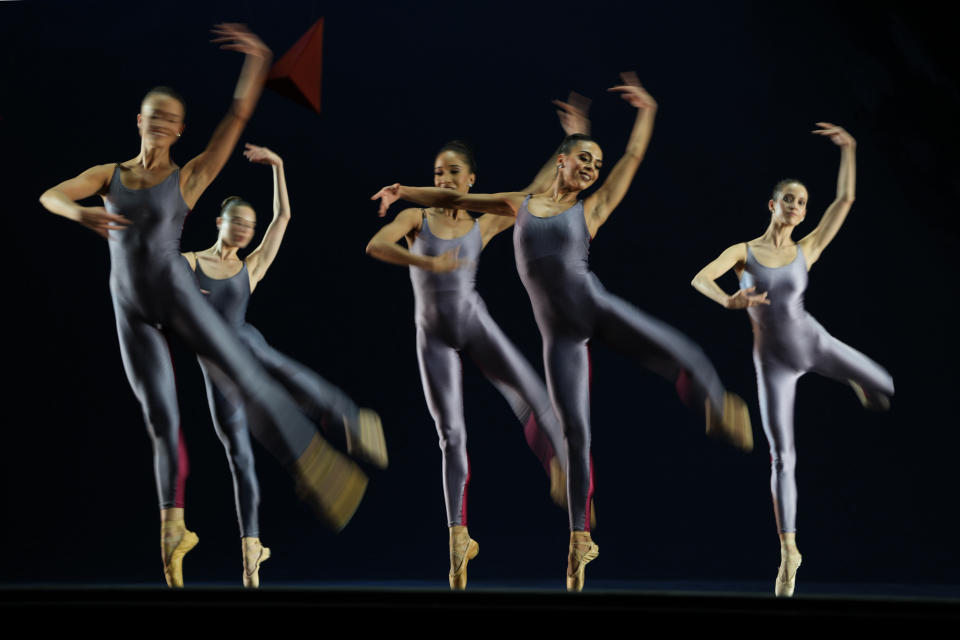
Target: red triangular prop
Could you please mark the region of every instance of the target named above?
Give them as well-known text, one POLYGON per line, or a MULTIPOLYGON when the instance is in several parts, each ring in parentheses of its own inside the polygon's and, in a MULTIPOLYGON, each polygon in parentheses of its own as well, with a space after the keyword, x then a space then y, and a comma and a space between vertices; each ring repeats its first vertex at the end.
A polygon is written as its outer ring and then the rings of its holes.
POLYGON ((266 86, 281 95, 319 113, 320 107, 322 64, 323 18, 320 18, 274 65, 267 79, 266 86))

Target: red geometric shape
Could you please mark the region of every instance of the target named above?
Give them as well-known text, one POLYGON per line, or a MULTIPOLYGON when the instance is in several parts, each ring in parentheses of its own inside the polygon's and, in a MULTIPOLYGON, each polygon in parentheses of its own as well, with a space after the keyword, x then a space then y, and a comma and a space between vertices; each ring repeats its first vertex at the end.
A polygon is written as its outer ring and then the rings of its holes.
POLYGON ((320 113, 321 80, 322 70, 322 47, 324 18, 320 18, 274 65, 267 79, 266 86, 282 96, 286 97, 303 106, 320 113))

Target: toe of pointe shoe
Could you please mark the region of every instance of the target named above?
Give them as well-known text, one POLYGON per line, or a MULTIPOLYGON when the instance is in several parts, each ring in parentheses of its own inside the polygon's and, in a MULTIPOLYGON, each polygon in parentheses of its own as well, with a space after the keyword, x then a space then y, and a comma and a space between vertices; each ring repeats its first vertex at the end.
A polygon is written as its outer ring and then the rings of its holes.
POLYGON ((572 545, 568 557, 568 567, 566 577, 566 586, 567 590, 577 592, 582 591, 585 581, 585 568, 586 564, 597 558, 599 554, 599 547, 591 541, 582 543, 576 543, 572 545), (574 569, 571 573, 571 565, 574 569))
POLYGON ((348 452, 355 457, 365 461, 381 469, 386 469, 388 465, 388 454, 381 419, 375 411, 363 408, 359 410, 356 431, 348 427, 346 431, 348 452))
POLYGON ((259 570, 261 564, 270 558, 271 554, 270 548, 266 547, 260 547, 259 554, 257 558, 251 561, 244 557, 243 587, 248 588, 259 588, 260 584, 259 577, 259 570))
POLYGON ((474 540, 470 538, 465 552, 462 556, 456 553, 451 553, 451 569, 448 577, 451 590, 465 590, 467 583, 467 563, 477 557, 479 550, 479 544, 474 540))
POLYGON ((794 595, 796 583, 796 573, 801 564, 802 560, 802 556, 797 556, 795 561, 791 560, 781 564, 775 584, 775 597, 791 597, 794 595))
POLYGON ((706 431, 707 435, 724 441, 746 452, 752 451, 754 447, 751 421, 748 407, 743 399, 737 395, 729 392, 724 392, 722 416, 718 415, 709 403, 709 398, 706 402, 706 431))
POLYGON ((186 529, 179 543, 171 553, 168 561, 164 568, 164 574, 167 585, 172 588, 184 588, 182 568, 183 557, 198 544, 199 539, 196 533, 186 529))
POLYGON ((313 507, 318 517, 335 531, 341 531, 350 520, 362 501, 368 482, 368 478, 358 465, 335 449, 319 435, 315 435, 306 449, 296 461, 292 470, 297 482, 297 490, 300 497, 313 507))

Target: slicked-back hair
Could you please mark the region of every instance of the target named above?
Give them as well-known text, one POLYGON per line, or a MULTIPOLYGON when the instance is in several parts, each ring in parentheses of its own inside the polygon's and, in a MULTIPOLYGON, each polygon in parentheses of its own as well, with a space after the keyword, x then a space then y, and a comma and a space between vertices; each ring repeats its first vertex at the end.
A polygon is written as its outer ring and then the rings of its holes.
POLYGON ((461 156, 469 166, 471 173, 478 174, 478 169, 475 157, 471 146, 460 140, 452 140, 443 145, 436 154, 438 156, 446 151, 451 151, 461 156))

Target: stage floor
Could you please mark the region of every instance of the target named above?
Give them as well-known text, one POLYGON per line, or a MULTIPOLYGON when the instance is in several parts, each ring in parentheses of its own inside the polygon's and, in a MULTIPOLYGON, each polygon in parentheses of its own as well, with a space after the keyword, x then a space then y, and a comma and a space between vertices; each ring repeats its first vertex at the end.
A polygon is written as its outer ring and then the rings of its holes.
POLYGON ((537 618, 539 624, 559 630, 591 620, 591 625, 643 620, 663 622, 688 628, 710 629, 712 624, 742 620, 788 624, 790 629, 850 624, 862 630, 918 629, 960 623, 960 585, 848 584, 799 583, 794 599, 774 599, 771 584, 723 582, 621 582, 594 580, 581 594, 568 594, 557 585, 540 582, 491 583, 472 582, 467 592, 451 593, 441 581, 320 582, 266 585, 258 591, 239 589, 235 584, 217 583, 192 584, 188 589, 175 591, 144 584, 107 584, 7 585, 0 587, 0 609, 7 615, 43 620, 54 625, 66 618, 75 623, 79 619, 99 620, 107 612, 119 610, 151 616, 182 613, 218 621, 247 619, 246 613, 274 611, 284 622, 299 619, 358 621, 375 624, 414 624, 452 617, 477 629, 496 629, 506 618, 537 618))

